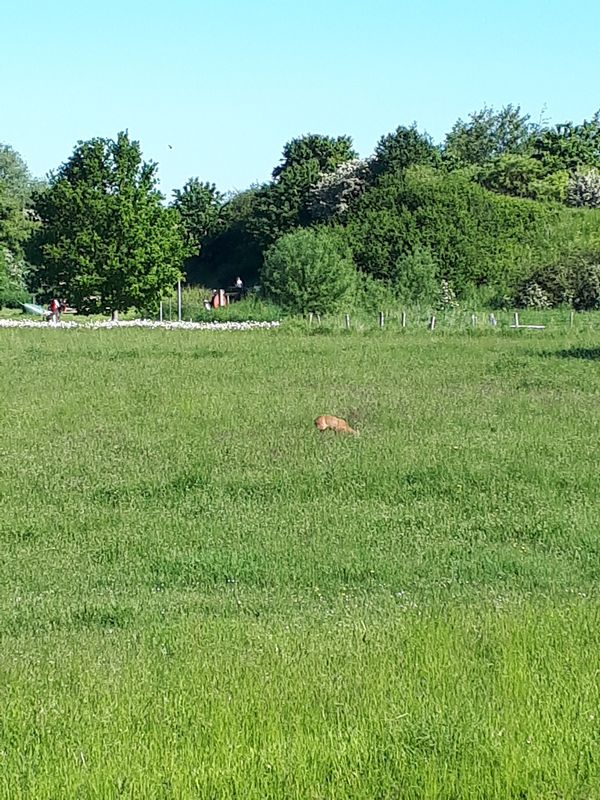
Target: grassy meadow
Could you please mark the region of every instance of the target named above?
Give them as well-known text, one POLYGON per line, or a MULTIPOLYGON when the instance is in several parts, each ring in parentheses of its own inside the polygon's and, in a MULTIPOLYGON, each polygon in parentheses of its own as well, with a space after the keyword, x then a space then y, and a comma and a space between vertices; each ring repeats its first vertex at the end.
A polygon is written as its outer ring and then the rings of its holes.
POLYGON ((127 798, 353 798, 600 799, 600 501, 597 490, 600 410, 600 342, 596 317, 582 315, 573 330, 560 324, 545 331, 337 331, 297 329, 235 333, 146 330, 1 330, 0 340, 0 799, 127 798), (345 416, 361 430, 358 438, 317 433, 312 421, 321 412, 345 416))

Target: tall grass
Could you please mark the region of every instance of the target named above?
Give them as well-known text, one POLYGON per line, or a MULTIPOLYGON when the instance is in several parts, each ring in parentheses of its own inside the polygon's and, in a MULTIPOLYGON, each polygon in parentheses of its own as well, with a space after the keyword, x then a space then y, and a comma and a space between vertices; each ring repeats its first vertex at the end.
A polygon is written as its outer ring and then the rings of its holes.
POLYGON ((549 327, 543 332, 504 330, 501 335, 437 336, 416 328, 315 336, 301 329, 227 334, 154 331, 0 331, 0 420, 4 434, 0 474, 0 796, 8 798, 105 797, 387 798, 592 798, 600 796, 597 654, 599 650, 600 506, 597 496, 598 338, 593 329, 549 327), (319 412, 344 415, 362 431, 356 440, 318 434, 311 422, 319 412))

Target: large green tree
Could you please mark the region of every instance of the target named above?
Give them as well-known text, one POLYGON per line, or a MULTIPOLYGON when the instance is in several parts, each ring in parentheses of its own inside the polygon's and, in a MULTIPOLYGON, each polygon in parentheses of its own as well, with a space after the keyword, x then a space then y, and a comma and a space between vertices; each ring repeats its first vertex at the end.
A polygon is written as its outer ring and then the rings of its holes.
POLYGON ((178 214, 162 205, 162 196, 157 189, 156 164, 143 161, 139 143, 131 140, 126 132, 121 132, 115 140, 99 138, 79 143, 70 159, 51 175, 48 188, 37 195, 36 209, 43 223, 36 241, 36 250, 41 288, 47 292, 64 294, 84 312, 123 311, 133 306, 144 309, 153 307, 164 292, 180 278, 184 249, 178 214))

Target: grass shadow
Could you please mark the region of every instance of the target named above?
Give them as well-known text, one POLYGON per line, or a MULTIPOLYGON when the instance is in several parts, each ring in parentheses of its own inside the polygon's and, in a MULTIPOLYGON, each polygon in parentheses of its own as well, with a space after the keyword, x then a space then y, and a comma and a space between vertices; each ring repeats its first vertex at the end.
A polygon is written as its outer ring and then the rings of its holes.
POLYGON ((592 361, 600 360, 600 347, 574 347, 566 349, 546 352, 542 354, 547 357, 569 358, 592 361))

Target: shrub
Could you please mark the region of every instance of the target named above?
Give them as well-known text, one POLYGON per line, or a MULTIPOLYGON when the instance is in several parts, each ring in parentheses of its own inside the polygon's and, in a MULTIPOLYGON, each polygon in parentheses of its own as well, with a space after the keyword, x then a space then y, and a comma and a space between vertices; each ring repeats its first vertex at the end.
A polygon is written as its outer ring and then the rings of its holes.
POLYGON ((427 249, 417 247, 413 252, 400 258, 396 265, 396 275, 395 284, 398 294, 403 301, 410 304, 431 306, 440 301, 440 283, 437 277, 438 268, 435 260, 427 249))
POLYGON ((21 273, 17 271, 15 264, 18 266, 11 254, 7 249, 0 247, 0 307, 15 308, 20 308, 22 304, 31 300, 31 296, 26 290, 20 277, 21 273))
POLYGON ((524 308, 529 308, 539 310, 548 309, 552 304, 549 295, 536 281, 526 284, 521 290, 517 299, 517 305, 524 308))
POLYGON ((261 276, 263 289, 266 295, 285 309, 297 313, 323 313, 335 311, 348 301, 356 282, 356 271, 348 249, 336 230, 328 228, 311 228, 297 230, 280 238, 267 252, 261 276))
POLYGON ((379 179, 378 184, 358 198, 349 215, 346 232, 356 265, 362 271, 395 284, 402 279, 398 270, 405 269, 405 259, 420 248, 429 252, 438 266, 438 276, 447 278, 462 299, 483 286, 491 287, 495 296, 514 296, 516 288, 533 279, 531 273, 535 266, 559 263, 574 247, 591 248, 600 244, 600 211, 587 209, 570 209, 555 203, 544 203, 497 194, 482 187, 463 174, 445 174, 439 170, 420 167, 407 170, 403 175, 386 175, 379 179))
POLYGON ((515 298, 518 306, 544 308, 566 304, 572 305, 578 310, 591 310, 600 308, 600 252, 589 251, 587 252, 575 252, 555 263, 538 269, 519 288, 515 298))
POLYGON ((567 201, 569 205, 579 207, 600 208, 600 170, 593 168, 589 168, 585 170, 579 171, 569 179, 567 190, 567 201))

